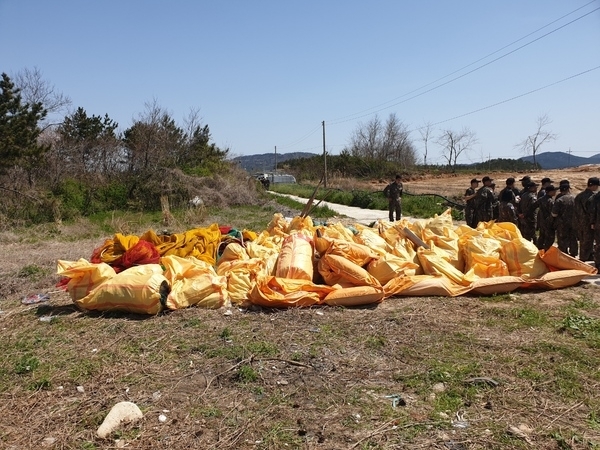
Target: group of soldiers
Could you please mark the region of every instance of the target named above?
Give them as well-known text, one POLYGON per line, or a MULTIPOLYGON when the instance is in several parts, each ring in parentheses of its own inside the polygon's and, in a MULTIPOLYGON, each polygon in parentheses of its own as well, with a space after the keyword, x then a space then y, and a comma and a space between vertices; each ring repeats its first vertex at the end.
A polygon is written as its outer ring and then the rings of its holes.
POLYGON ((471 180, 471 187, 466 190, 464 198, 466 204, 465 211, 465 219, 468 225, 475 228, 479 222, 494 220, 498 222, 511 222, 517 225, 523 237, 531 241, 540 249, 548 250, 556 240, 558 249, 585 262, 593 260, 600 269, 600 194, 596 195, 600 185, 600 180, 597 176, 589 178, 585 189, 575 195, 568 180, 561 180, 557 188, 549 177, 543 178, 540 183, 535 183, 528 175, 520 179, 521 187, 515 187, 516 179, 511 177, 506 180, 506 186, 497 193, 493 178, 486 176, 479 180, 475 178, 471 180))

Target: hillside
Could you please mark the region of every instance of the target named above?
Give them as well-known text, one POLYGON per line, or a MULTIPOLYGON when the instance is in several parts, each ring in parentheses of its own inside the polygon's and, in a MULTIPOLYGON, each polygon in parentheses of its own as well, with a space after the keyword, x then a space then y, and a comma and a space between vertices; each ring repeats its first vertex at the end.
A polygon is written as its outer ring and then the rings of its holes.
MULTIPOLYGON (((600 153, 587 158, 573 155, 566 152, 545 152, 536 155, 536 162, 544 169, 559 169, 579 166, 589 164, 600 164, 600 153)), ((533 156, 527 156, 519 159, 524 161, 533 162, 533 156)))
MULTIPOLYGON (((275 167, 275 152, 271 153, 258 154, 250 155, 246 155, 233 158, 233 161, 238 162, 243 169, 249 172, 262 171, 272 171, 275 167)), ((293 152, 291 153, 277 154, 277 161, 278 165, 288 160, 303 158, 309 158, 317 155, 313 153, 303 152, 293 152)))

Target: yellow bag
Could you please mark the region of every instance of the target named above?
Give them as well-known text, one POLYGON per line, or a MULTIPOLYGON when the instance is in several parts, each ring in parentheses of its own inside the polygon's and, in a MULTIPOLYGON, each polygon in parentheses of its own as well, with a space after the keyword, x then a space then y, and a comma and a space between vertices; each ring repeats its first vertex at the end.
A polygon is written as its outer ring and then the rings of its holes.
POLYGON ((521 287, 524 283, 523 279, 519 277, 509 276, 499 276, 492 278, 480 278, 474 281, 473 283, 471 292, 479 295, 491 295, 511 292, 521 287))
POLYGON ((241 260, 225 262, 217 267, 217 274, 226 276, 227 282, 227 289, 230 301, 236 304, 243 304, 248 300, 249 294, 256 283, 257 278, 266 276, 265 269, 265 261, 258 258, 253 258, 248 260, 241 260))
POLYGON ((281 213, 275 213, 272 219, 269 223, 267 227, 267 231, 269 235, 277 235, 282 236, 288 234, 288 227, 289 227, 288 223, 285 219, 281 213))
POLYGON ((366 286, 353 286, 334 290, 325 297, 324 303, 331 306, 355 306, 366 305, 374 303, 380 303, 384 297, 384 293, 382 287, 366 286))
POLYGON ((311 240, 303 234, 299 233, 295 233, 290 235, 284 240, 276 267, 276 271, 275 275, 280 278, 302 279, 303 280, 311 281, 313 277, 313 249, 311 240))
POLYGON ((432 296, 453 297, 465 294, 470 291, 471 286, 465 286, 454 283, 448 278, 444 276, 418 275, 414 277, 411 277, 413 284, 397 293, 396 295, 409 296, 432 296))
POLYGON ((74 302, 77 306, 86 310, 111 311, 122 311, 141 314, 157 314, 163 309, 170 289, 168 281, 164 276, 162 267, 158 264, 147 264, 126 269, 98 286, 85 297, 74 302))
POLYGON ((250 293, 249 298, 251 303, 262 306, 279 308, 288 307, 303 307, 316 305, 321 303, 328 294, 336 288, 322 285, 317 285, 309 281, 296 279, 289 279, 274 277, 260 277, 257 281, 250 293))
POLYGON ((245 248, 240 244, 236 242, 230 242, 225 248, 220 258, 218 259, 217 264, 218 265, 224 262, 236 260, 246 260, 250 258, 245 248))
POLYGON ((429 251, 420 246, 417 253, 425 274, 432 275, 442 275, 444 276, 454 283, 466 286, 470 285, 473 279, 467 276, 457 269, 449 262, 445 259, 436 251, 434 246, 429 251))
POLYGON ((389 253, 377 259, 373 259, 367 266, 367 271, 379 281, 383 285, 387 283, 393 278, 405 276, 412 276, 416 274, 416 270, 420 268, 419 265, 389 253))
POLYGON ((227 281, 226 277, 217 275, 213 267, 207 263, 191 257, 183 258, 172 256, 161 257, 161 263, 165 268, 165 275, 171 286, 171 291, 167 298, 166 307, 170 309, 182 309, 193 305, 207 308, 216 309, 228 303, 227 281))
POLYGON ((98 286, 116 275, 115 271, 112 267, 105 263, 94 264, 90 263, 85 259, 82 258, 75 262, 62 260, 57 260, 57 274, 66 277, 70 279, 66 286, 66 288, 70 295, 72 300, 75 301, 84 298, 94 289, 98 286))
POLYGON ((560 289, 578 284, 581 280, 590 276, 591 274, 585 271, 573 269, 575 270, 564 270, 547 273, 536 279, 530 280, 524 287, 536 289, 560 289))
POLYGON ((571 270, 580 270, 594 276, 598 272, 596 268, 566 254, 556 247, 552 246, 546 251, 540 249, 540 256, 546 265, 552 269, 571 270))
POLYGON ((384 290, 384 296, 385 298, 397 295, 401 295, 403 291, 413 286, 417 277, 413 276, 400 276, 393 278, 389 281, 383 286, 384 290))
MULTIPOLYGON (((331 243, 327 248, 326 253, 328 254, 340 256, 360 266, 364 266, 374 259, 379 258, 379 254, 365 245, 338 239, 326 239, 331 243)), ((321 241, 327 238, 320 238, 321 241)))
POLYGON ((361 244, 365 245, 375 251, 379 254, 382 255, 386 253, 391 252, 391 248, 384 238, 371 228, 357 224, 358 234, 354 236, 354 241, 361 244))
POLYGON ((469 275, 479 278, 485 278, 501 276, 508 276, 509 272, 507 264, 501 260, 500 254, 501 244, 499 240, 484 237, 479 234, 475 235, 467 235, 463 234, 459 240, 459 245, 465 261, 465 269, 469 275))
POLYGON ((501 257, 508 267, 510 275, 520 277, 526 280, 540 277, 549 271, 540 257, 537 247, 531 242, 523 238, 517 238, 503 244, 501 248, 501 257))
POLYGON ((320 260, 318 266, 318 270, 327 284, 331 286, 336 284, 360 286, 371 286, 380 287, 381 285, 378 280, 368 273, 368 271, 341 256, 329 254, 325 254, 320 260))

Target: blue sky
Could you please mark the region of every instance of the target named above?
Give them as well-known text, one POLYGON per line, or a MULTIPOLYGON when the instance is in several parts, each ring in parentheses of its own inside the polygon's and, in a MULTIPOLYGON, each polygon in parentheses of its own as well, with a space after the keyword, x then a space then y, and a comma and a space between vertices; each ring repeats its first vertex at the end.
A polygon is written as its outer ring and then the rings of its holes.
MULTIPOLYGON (((466 126, 475 133, 479 142, 458 162, 474 162, 496 157, 522 157, 516 145, 535 131, 538 117, 546 113, 553 122, 546 128, 559 136, 540 151, 569 151, 582 157, 600 153, 600 0, 515 0, 493 1, 471 0, 362 0, 245 1, 63 0, 0 0, 0 71, 11 75, 23 69, 38 67, 46 80, 73 100, 72 108, 82 107, 90 114, 111 116, 124 131, 154 99, 180 123, 193 107, 198 109, 217 146, 229 147, 232 156, 271 152, 286 153, 295 151, 322 152, 322 121, 326 122, 326 146, 329 153, 338 154, 348 143, 354 130, 377 115, 384 121, 393 112, 407 126, 420 157, 424 148, 417 130, 427 122, 434 123, 434 136, 447 129, 459 131, 466 126)), ((444 163, 439 147, 430 143, 428 163, 444 163)))

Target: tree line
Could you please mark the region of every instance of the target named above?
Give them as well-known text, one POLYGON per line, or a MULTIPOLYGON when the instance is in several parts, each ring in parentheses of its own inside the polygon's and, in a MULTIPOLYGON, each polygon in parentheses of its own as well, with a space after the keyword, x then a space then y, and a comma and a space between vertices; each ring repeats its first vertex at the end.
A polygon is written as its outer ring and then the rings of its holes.
POLYGON ((104 210, 129 208, 146 209, 160 209, 160 197, 167 194, 174 203, 188 201, 191 194, 187 182, 192 177, 200 177, 227 172, 231 167, 228 161, 229 149, 218 148, 212 141, 209 126, 203 123, 198 111, 192 109, 181 125, 155 101, 148 103, 129 128, 120 133, 117 123, 106 114, 102 116, 88 113, 82 106, 53 123, 49 119, 49 112, 56 116, 57 112, 70 106, 70 99, 55 91, 54 87, 44 81, 37 69, 20 72, 12 79, 2 72, 0 85, 0 217, 30 221, 54 220, 80 214, 89 214, 104 210))

